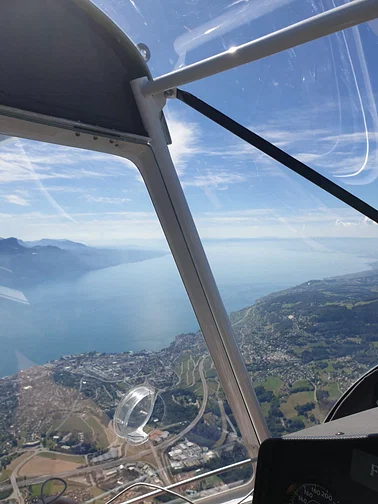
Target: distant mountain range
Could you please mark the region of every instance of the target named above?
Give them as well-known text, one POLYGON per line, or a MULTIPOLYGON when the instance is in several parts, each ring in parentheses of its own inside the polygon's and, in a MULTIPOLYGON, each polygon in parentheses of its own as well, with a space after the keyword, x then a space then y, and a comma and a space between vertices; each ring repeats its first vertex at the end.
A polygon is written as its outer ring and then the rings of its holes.
POLYGON ((166 251, 146 250, 134 248, 128 249, 99 249, 68 240, 56 240, 44 239, 37 241, 25 242, 14 237, 0 239, 0 286, 17 289, 45 282, 75 277, 92 270, 100 269, 125 263, 138 262, 166 255, 166 251))
POLYGON ((18 243, 25 247, 29 248, 34 247, 48 246, 52 246, 60 248, 64 250, 72 250, 76 251, 81 250, 81 251, 91 248, 81 243, 68 240, 64 239, 60 240, 48 239, 43 239, 36 241, 25 241, 18 239, 18 243))

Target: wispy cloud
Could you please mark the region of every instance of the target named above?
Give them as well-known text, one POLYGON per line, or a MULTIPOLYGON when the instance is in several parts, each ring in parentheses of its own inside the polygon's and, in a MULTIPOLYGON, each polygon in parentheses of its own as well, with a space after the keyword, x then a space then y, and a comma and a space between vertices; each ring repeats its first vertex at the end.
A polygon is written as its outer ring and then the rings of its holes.
POLYGON ((345 207, 322 207, 292 210, 292 211, 279 209, 271 207, 253 209, 225 211, 219 212, 206 212, 201 215, 207 219, 218 219, 222 218, 234 221, 238 220, 245 221, 250 219, 254 221, 258 221, 262 223, 269 221, 275 221, 280 222, 283 218, 293 223, 309 223, 313 222, 322 223, 334 223, 338 220, 342 219, 352 221, 357 224, 363 224, 366 218, 353 209, 345 207))
POLYGON ((264 237, 287 238, 299 238, 307 240, 316 237, 378 237, 378 228, 373 222, 351 209, 343 207, 328 208, 322 207, 310 209, 299 209, 291 211, 269 207, 249 210, 221 211, 208 212, 196 215, 196 221, 202 238, 213 238, 232 239, 264 237))
POLYGON ((86 195, 85 197, 86 201, 95 203, 112 204, 123 204, 131 201, 132 200, 128 198, 112 197, 104 197, 98 196, 98 197, 91 195, 86 195))
POLYGON ((45 188, 48 192, 69 193, 87 193, 89 188, 85 187, 68 186, 60 185, 54 185, 50 186, 45 184, 45 188))
POLYGON ((188 162, 191 157, 201 152, 200 142, 201 134, 199 125, 196 123, 183 121, 174 116, 170 116, 167 121, 172 140, 172 143, 169 147, 170 152, 177 171, 181 174, 184 172, 188 162))
MULTIPOLYGON (((299 122, 289 119, 287 123, 279 120, 275 121, 269 121, 264 125, 251 126, 250 129, 275 145, 285 150, 313 168, 322 172, 326 175, 337 178, 342 177, 344 182, 351 185, 369 184, 378 177, 378 134, 372 131, 368 132, 363 131, 345 132, 337 134, 330 128, 302 128, 299 122)), ((243 141, 227 135, 219 133, 218 142, 205 149, 200 149, 202 159, 215 158, 224 166, 232 159, 233 167, 238 164, 241 169, 248 169, 252 177, 251 162, 254 169, 255 175, 267 177, 281 177, 283 173, 279 164, 252 146, 243 141)), ((190 184, 189 180, 184 182, 186 186, 190 184)), ((189 173, 184 175, 190 177, 189 173)))
MULTIPOLYGON (((272 207, 258 209, 208 212, 196 213, 195 220, 202 238, 207 239, 236 239, 274 237, 279 238, 300 238, 306 240, 319 237, 378 237, 378 226, 352 210, 344 207, 310 209, 284 212, 272 207)), ((6 236, 15 235, 25 239, 36 239, 45 237, 73 239, 79 241, 98 243, 100 237, 104 244, 114 241, 130 240, 136 243, 140 240, 165 240, 155 212, 112 211, 102 212, 74 212, 75 225, 55 214, 46 214, 35 212, 26 212, 22 214, 2 214, 2 234, 6 236)))
POLYGON ((4 200, 8 203, 20 206, 29 206, 29 201, 23 197, 17 194, 9 194, 11 195, 7 195, 3 196, 3 200, 4 200))
POLYGON ((136 171, 134 164, 127 160, 116 156, 66 147, 46 144, 42 144, 16 139, 13 143, 0 144, 0 183, 7 183, 12 182, 38 180, 42 181, 58 179, 66 180, 97 179, 122 176, 131 170, 136 171))
POLYGON ((337 135, 331 134, 329 136, 325 136, 321 139, 326 142, 332 142, 336 141, 339 143, 349 143, 347 144, 353 143, 366 142, 367 138, 374 140, 377 138, 378 133, 373 131, 368 132, 362 131, 350 133, 345 133, 337 135))
MULTIPOLYGON (((355 212, 345 208, 327 208, 308 187, 289 175, 288 170, 247 144, 221 132, 218 137, 211 129, 209 137, 197 122, 187 122, 177 115, 170 118, 169 125, 173 143, 170 150, 185 189, 202 191, 212 204, 215 212, 200 212, 194 207, 197 225, 203 238, 297 237, 312 236, 377 236, 378 228, 355 212), (255 198, 242 200, 247 193, 238 189, 251 187, 255 198), (236 210, 232 209, 261 204, 267 208, 236 210)), ((100 235, 106 241, 123 240, 161 239, 163 235, 154 211, 133 212, 130 197, 138 203, 138 210, 151 209, 150 200, 139 201, 139 191, 134 197, 135 179, 140 174, 130 162, 109 155, 56 146, 47 146, 23 141, 19 144, 7 143, 0 147, 0 183, 16 182, 7 188, 10 194, 0 195, 3 201, 22 207, 31 206, 36 188, 43 187, 52 205, 51 213, 26 212, 2 215, 2 234, 19 236, 26 239, 36 239, 44 237, 62 237, 92 242, 98 241, 100 235), (67 205, 71 222, 54 202, 52 196, 57 197, 60 205, 67 205), (77 193, 77 197, 62 197, 64 193, 77 193), (35 188, 24 181, 36 180, 35 188), (121 193, 124 186, 130 193, 121 193)), ((279 121, 270 121, 255 128, 258 133, 317 168, 323 169, 325 174, 345 173, 362 160, 363 132, 336 135, 326 127, 322 129, 300 128, 300 124, 289 117, 286 125, 279 121), (351 144, 356 148, 351 156, 351 144)), ((141 196, 144 188, 140 187, 141 196)))
POLYGON ((188 180, 183 179, 182 184, 185 187, 210 187, 218 189, 222 189, 226 188, 230 184, 236 184, 245 182, 247 178, 246 174, 236 173, 224 170, 207 170, 206 173, 202 174, 195 175, 188 180))

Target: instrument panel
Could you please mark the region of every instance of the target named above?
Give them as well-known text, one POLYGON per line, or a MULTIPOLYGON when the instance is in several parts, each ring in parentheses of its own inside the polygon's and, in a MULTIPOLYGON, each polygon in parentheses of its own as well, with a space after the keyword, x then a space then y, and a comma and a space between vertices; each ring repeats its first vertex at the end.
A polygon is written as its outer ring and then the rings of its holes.
POLYGON ((378 435, 360 437, 300 438, 268 439, 261 446, 258 459, 253 504, 376 504, 378 500, 378 435))
POLYGON ((290 485, 287 491, 288 498, 288 502, 291 504, 340 504, 340 502, 335 495, 333 491, 315 483, 304 483, 300 484, 296 484, 290 485))

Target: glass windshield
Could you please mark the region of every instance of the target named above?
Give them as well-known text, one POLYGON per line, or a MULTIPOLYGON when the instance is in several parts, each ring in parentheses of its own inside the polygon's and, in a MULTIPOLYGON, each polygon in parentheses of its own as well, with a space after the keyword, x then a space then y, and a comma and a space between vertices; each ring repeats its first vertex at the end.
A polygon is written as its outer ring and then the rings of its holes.
MULTIPOLYGON (((0 499, 12 497, 30 502, 41 492, 41 483, 49 476, 63 475, 68 481, 68 495, 78 500, 102 503, 134 481, 145 481, 167 486, 247 458, 239 432, 139 174, 132 164, 112 156, 0 137, 0 196, 2 203, 0 253, 0 307, 3 334, 0 340, 0 405, 0 499)), ((164 108, 172 138, 171 153, 214 272, 240 348, 272 435, 279 435, 321 422, 343 390, 377 361, 376 312, 378 277, 376 270, 378 236, 376 225, 228 134, 173 99, 164 108)), ((192 84, 186 88, 375 206, 377 138, 375 58, 378 32, 375 21, 192 84)), ((141 2, 137 0, 95 0, 97 4, 137 43, 145 43, 151 53, 149 66, 154 77, 218 53, 343 3, 330 0, 213 1, 203 0, 141 2)), ((186 494, 200 497, 238 485, 252 476, 249 464, 231 471, 212 475, 185 486, 186 494)), ((58 494, 59 488, 51 481, 46 488, 47 495, 58 494)), ((130 491, 124 499, 144 493, 139 489, 130 491)))
MULTIPOLYGON (((0 143, 0 197, 2 201, 0 252, 0 310, 1 326, 0 349, 0 500, 13 496, 21 502, 34 502, 41 491, 41 485, 48 477, 64 477, 68 487, 65 495, 81 502, 104 503, 117 492, 138 480, 165 486, 196 476, 186 489, 195 498, 242 484, 251 477, 251 464, 208 477, 199 477, 210 471, 248 458, 237 426, 217 376, 146 190, 134 165, 114 156, 18 139, 9 139, 0 143)), ((61 482, 51 481, 45 485, 45 496, 56 495, 62 489, 61 482)), ((146 492, 139 487, 124 495, 123 500, 146 492)))

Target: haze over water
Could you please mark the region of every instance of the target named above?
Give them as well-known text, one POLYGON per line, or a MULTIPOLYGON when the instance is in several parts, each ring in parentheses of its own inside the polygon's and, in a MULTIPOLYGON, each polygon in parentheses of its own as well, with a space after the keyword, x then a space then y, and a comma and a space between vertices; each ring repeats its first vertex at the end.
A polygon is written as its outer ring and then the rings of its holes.
MULTIPOLYGON (((21 354, 34 363, 41 364, 64 355, 94 350, 102 352, 118 352, 143 349, 157 350, 169 345, 176 335, 198 330, 198 325, 171 256, 166 256, 142 262, 125 264, 88 273, 75 280, 42 285, 23 291, 30 304, 26 305, 8 301, 1 301, 7 310, 1 325, 0 348, 0 376, 9 375, 24 366, 25 359, 16 357, 21 354)), ((290 240, 247 241, 211 244, 206 247, 212 268, 228 312, 244 308, 266 294, 310 280, 356 272, 368 269, 375 253, 361 254, 361 249, 353 251, 352 242, 336 247, 329 243, 318 251, 302 241, 290 240)))

